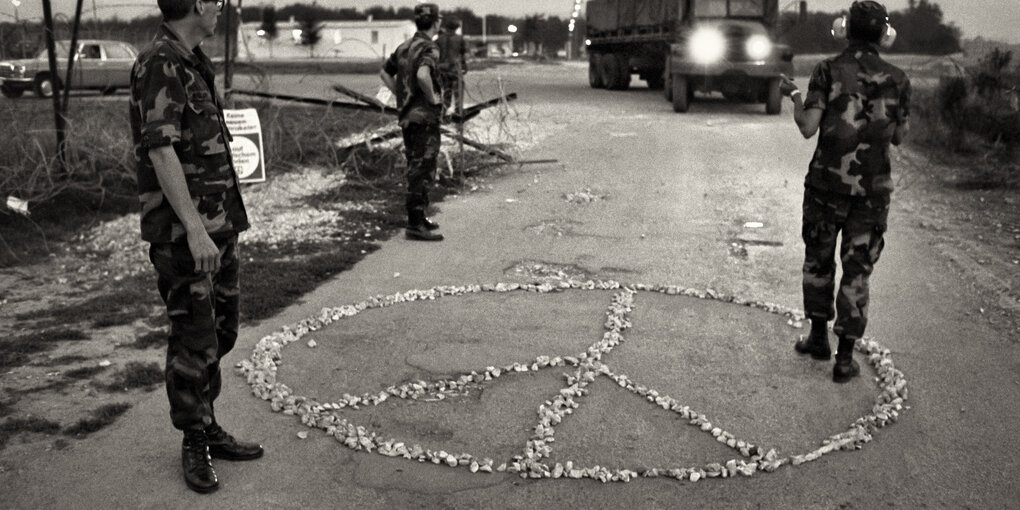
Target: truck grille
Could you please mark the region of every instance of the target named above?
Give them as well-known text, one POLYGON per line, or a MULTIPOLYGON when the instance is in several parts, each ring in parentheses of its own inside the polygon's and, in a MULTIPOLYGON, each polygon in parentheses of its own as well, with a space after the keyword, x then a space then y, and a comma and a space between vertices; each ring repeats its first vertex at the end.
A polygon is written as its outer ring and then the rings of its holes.
POLYGON ((15 77, 16 75, 14 66, 10 64, 0 64, 0 78, 6 78, 15 77))
POLYGON ((749 35, 743 27, 737 26, 731 26, 726 30, 724 35, 726 40, 727 47, 726 60, 730 62, 745 62, 749 60, 746 51, 745 46, 749 35))

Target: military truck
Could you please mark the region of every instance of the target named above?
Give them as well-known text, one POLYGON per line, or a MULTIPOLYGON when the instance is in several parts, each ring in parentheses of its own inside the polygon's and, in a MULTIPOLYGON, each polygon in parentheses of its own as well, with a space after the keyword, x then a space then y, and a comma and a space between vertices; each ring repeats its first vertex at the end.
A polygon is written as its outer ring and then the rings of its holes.
POLYGON ((777 44, 775 31, 778 23, 778 0, 593 0, 587 2, 586 19, 587 27, 586 42, 589 58, 589 83, 591 87, 624 90, 629 87, 632 74, 638 74, 652 89, 662 89, 676 112, 687 112, 696 92, 721 92, 726 98, 737 101, 765 103, 768 115, 781 113, 780 73, 793 74, 792 53, 786 45, 777 44))

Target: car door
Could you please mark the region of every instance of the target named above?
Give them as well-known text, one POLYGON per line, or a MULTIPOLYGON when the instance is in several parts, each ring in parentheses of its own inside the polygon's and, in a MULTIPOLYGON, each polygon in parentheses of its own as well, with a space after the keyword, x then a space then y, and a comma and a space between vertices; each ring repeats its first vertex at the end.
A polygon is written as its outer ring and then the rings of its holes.
POLYGON ((117 42, 108 42, 103 44, 103 49, 105 53, 105 58, 104 65, 107 78, 106 89, 124 88, 128 87, 130 83, 130 73, 136 57, 135 50, 125 43, 117 42))
POLYGON ((100 44, 93 42, 86 42, 79 45, 78 60, 75 64, 74 77, 75 87, 82 88, 105 88, 107 81, 105 74, 105 68, 102 51, 100 44))

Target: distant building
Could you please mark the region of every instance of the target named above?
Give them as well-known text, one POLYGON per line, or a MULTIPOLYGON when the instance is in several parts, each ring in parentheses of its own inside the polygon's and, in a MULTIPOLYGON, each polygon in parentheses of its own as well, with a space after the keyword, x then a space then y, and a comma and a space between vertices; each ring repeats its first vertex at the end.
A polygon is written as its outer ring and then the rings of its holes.
POLYGON ((242 23, 238 31, 238 60, 293 59, 322 58, 361 60, 383 60, 404 41, 412 37, 416 31, 414 23, 408 20, 364 21, 327 21, 320 23, 320 41, 312 47, 301 45, 301 25, 292 19, 285 22, 278 22, 276 26, 278 35, 274 40, 267 39, 260 32, 261 22, 242 23))

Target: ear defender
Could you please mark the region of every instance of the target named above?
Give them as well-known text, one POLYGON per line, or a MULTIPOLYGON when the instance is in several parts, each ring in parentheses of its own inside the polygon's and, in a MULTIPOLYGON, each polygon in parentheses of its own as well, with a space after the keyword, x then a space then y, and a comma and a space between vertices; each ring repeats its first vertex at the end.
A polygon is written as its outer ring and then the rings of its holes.
POLYGON ((880 43, 880 47, 887 49, 891 47, 894 43, 896 39, 897 33, 896 29, 887 23, 886 25, 886 29, 881 38, 880 43))
MULTIPOLYGON (((831 33, 834 39, 842 41, 848 39, 849 25, 849 17, 844 15, 834 19, 831 29, 831 33)), ((895 28, 890 25, 887 21, 885 25, 885 29, 878 44, 883 48, 889 49, 894 43, 897 36, 897 32, 895 28)))
POLYGON ((834 39, 839 40, 846 40, 848 36, 848 20, 847 16, 841 16, 833 20, 831 29, 831 33, 834 39))

